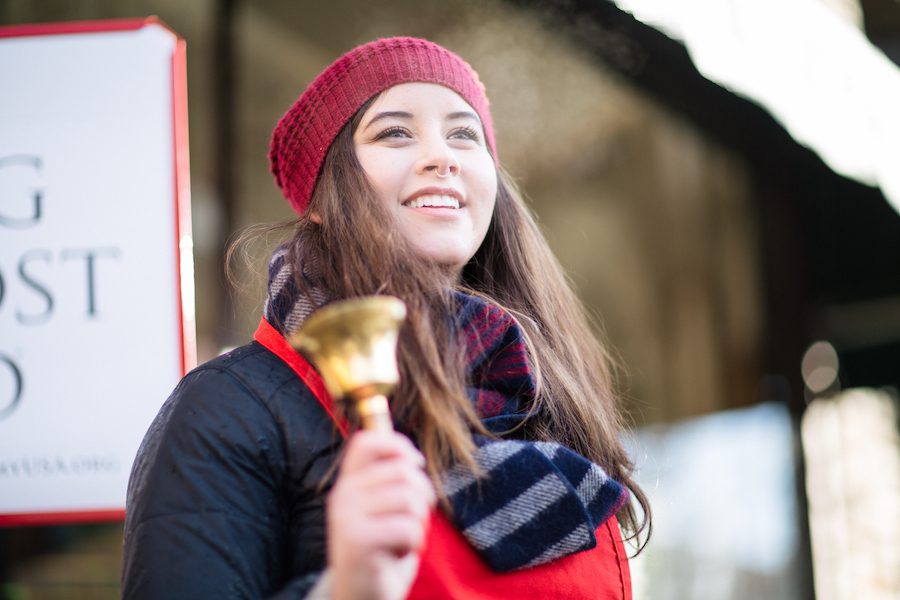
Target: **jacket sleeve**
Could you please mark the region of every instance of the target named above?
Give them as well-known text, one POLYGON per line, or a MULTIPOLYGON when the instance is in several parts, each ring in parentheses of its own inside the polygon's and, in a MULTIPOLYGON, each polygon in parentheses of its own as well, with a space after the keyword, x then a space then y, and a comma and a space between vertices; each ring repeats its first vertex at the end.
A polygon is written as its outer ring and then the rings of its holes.
POLYGON ((285 442, 276 420, 265 405, 238 378, 226 370, 202 368, 188 375, 165 403, 141 445, 129 482, 125 531, 122 588, 123 598, 260 598, 269 596, 302 597, 315 585, 320 573, 310 573, 287 582, 285 551, 289 510, 284 484, 287 474, 285 442))

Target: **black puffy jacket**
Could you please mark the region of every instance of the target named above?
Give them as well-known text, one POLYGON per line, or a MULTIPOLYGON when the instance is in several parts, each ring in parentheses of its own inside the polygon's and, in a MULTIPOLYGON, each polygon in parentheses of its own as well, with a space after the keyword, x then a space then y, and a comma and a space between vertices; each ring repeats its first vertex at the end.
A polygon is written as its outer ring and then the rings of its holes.
POLYGON ((183 379, 161 409, 147 433, 134 463, 128 490, 124 545, 123 598, 260 598, 272 596, 302 597, 314 584, 325 564, 324 494, 320 484, 331 472, 342 438, 325 411, 288 365, 255 341, 198 367, 183 379))

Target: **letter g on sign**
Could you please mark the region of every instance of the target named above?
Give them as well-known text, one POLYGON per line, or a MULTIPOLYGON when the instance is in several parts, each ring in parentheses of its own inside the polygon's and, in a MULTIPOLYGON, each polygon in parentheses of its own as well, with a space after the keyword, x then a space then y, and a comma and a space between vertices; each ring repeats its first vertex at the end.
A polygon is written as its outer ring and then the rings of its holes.
POLYGON ((42 200, 43 192, 33 179, 40 174, 42 167, 42 159, 38 155, 20 155, 0 156, 0 226, 19 229, 33 227, 38 224, 42 216, 42 200), (9 214, 10 209, 18 214, 13 215, 9 214), (26 168, 25 172, 21 172, 21 167, 26 168))

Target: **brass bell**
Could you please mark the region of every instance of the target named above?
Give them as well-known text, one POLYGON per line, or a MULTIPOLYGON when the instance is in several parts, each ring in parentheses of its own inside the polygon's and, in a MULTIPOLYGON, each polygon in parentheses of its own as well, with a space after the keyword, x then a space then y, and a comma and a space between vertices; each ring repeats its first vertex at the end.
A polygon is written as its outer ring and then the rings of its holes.
POLYGON ((304 352, 318 369, 330 394, 336 399, 347 398, 351 400, 360 418, 363 429, 393 429, 387 399, 399 380, 396 351, 399 328, 406 315, 406 308, 403 302, 391 296, 369 296, 332 303, 313 313, 289 340, 293 347, 304 352))

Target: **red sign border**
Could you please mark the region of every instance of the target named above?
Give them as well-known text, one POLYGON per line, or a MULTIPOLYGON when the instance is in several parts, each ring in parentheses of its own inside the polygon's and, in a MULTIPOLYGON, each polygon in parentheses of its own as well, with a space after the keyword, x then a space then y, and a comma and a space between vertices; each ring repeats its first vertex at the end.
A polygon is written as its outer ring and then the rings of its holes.
MULTIPOLYGON (((176 41, 171 60, 171 83, 174 171, 174 184, 176 239, 177 304, 179 311, 179 334, 181 341, 181 366, 183 375, 197 365, 194 293, 190 189, 186 61, 186 41, 156 16, 142 18, 97 20, 0 26, 0 39, 6 38, 108 32, 135 31, 148 26, 161 26, 175 36, 176 41)), ((0 527, 63 525, 123 521, 126 512, 121 507, 80 511, 34 512, 0 514, 0 527)))

